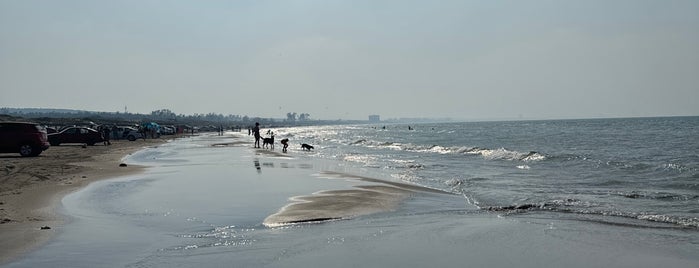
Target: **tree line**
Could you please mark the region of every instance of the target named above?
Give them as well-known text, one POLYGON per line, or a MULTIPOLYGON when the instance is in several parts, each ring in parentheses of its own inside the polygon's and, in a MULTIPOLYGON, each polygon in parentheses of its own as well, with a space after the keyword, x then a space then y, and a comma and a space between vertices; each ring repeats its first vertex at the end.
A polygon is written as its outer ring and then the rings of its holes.
POLYGON ((76 122, 105 122, 111 124, 130 124, 146 122, 157 122, 162 124, 175 125, 208 126, 208 125, 219 126, 240 126, 244 127, 252 125, 257 122, 266 126, 290 126, 336 124, 361 123, 365 121, 339 120, 311 120, 310 114, 304 113, 288 112, 286 118, 266 118, 243 115, 212 113, 201 114, 197 113, 189 115, 182 114, 178 114, 169 109, 163 109, 155 110, 147 114, 123 112, 100 112, 79 110, 63 109, 21 108, 6 108, 0 108, 0 115, 6 115, 21 118, 27 118, 41 123, 54 125, 67 124, 73 124, 76 122))

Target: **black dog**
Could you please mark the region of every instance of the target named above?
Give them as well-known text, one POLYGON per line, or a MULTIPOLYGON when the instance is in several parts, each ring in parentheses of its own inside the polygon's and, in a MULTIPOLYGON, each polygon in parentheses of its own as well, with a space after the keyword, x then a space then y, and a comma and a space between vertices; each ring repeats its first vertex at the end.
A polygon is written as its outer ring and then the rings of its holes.
POLYGON ((272 135, 271 138, 263 138, 263 147, 266 148, 267 148, 268 145, 271 145, 271 149, 274 149, 274 135, 272 135))
POLYGON ((314 149, 314 147, 308 144, 304 144, 306 143, 302 144, 301 143, 302 150, 306 150, 311 151, 309 150, 314 149))

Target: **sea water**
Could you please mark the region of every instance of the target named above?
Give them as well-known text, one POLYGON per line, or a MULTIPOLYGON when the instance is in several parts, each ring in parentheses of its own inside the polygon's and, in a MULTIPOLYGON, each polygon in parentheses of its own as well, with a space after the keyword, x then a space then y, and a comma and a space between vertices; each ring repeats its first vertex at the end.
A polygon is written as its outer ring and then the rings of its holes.
MULTIPOLYGON (((61 227, 55 241, 7 267, 472 267, 697 267, 699 260, 699 117, 653 118, 462 123, 349 125, 271 129, 277 139, 290 138, 289 153, 282 153, 278 143, 275 149, 252 149, 250 136, 232 132, 222 136, 208 135, 179 139, 158 147, 146 149, 128 158, 128 163, 151 166, 145 174, 98 182, 64 198, 64 213, 70 217, 70 223, 61 227), (414 186, 407 195, 401 195, 398 206, 387 206, 382 211, 296 223, 265 224, 267 218, 294 203, 293 197, 333 197, 332 193, 348 193, 366 186, 414 186), (315 150, 302 152, 299 143, 313 144, 315 150)), ((323 198, 320 207, 338 208, 331 198, 323 198)))
POLYGON ((357 163, 364 168, 398 180, 461 193, 472 203, 483 209, 517 213, 538 211, 557 212, 575 215, 599 215, 601 221, 614 221, 632 219, 631 223, 646 226, 657 226, 699 228, 699 117, 682 117, 678 118, 657 118, 461 123, 409 125, 337 126, 286 130, 277 134, 308 141, 322 148, 316 151, 317 157, 357 163))

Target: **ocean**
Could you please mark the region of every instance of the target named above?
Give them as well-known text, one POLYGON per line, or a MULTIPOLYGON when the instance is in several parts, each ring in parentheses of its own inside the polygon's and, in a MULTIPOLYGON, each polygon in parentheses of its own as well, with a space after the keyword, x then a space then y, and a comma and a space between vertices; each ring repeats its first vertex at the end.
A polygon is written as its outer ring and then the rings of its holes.
POLYGON ((289 153, 283 153, 278 141, 274 149, 254 149, 247 133, 214 134, 178 139, 159 147, 146 149, 127 158, 127 163, 151 166, 146 173, 95 183, 63 199, 63 212, 71 218, 54 241, 7 267, 425 267, 699 267, 699 117, 652 118, 403 124, 343 125, 266 129, 274 132, 276 140, 290 139, 289 153), (313 144, 314 151, 302 151, 299 143, 313 144))
POLYGON ((462 194, 472 204, 484 209, 509 213, 519 213, 540 211, 557 212, 586 217, 597 214, 599 221, 625 222, 629 224, 656 227, 699 228, 699 118, 695 117, 655 118, 461 123, 406 125, 344 126, 291 129, 279 132, 279 136, 288 136, 318 145, 323 149, 315 152, 315 157, 354 163, 363 168, 397 180, 462 194))

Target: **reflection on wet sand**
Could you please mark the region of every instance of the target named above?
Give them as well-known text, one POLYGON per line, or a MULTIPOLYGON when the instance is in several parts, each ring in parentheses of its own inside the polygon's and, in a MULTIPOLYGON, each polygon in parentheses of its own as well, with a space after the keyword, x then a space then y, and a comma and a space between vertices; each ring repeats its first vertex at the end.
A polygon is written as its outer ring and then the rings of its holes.
POLYGON ((288 155, 288 154, 270 150, 262 149, 258 149, 254 151, 256 155, 261 155, 274 157, 287 158, 294 158, 288 155))
MULTIPOLYGON (((258 172, 259 173, 261 173, 262 167, 269 168, 275 168, 275 163, 273 162, 259 162, 261 161, 257 158, 253 160, 254 166, 258 172)), ((310 164, 306 164, 302 163, 303 164, 294 165, 286 162, 282 162, 278 165, 282 168, 293 168, 308 169, 312 169, 314 165, 310 164)))
POLYGON ((245 141, 231 141, 233 142, 217 143, 211 144, 212 147, 219 147, 236 146, 238 147, 243 146, 247 146, 253 143, 245 141))
POLYGON ((261 174, 261 168, 260 161, 258 159, 254 159, 253 162, 255 167, 259 174, 260 172, 261 174))
POLYGON ((381 212, 390 211, 394 209, 404 200, 414 194, 423 193, 452 194, 447 192, 420 186, 382 180, 368 177, 336 172, 323 172, 318 176, 330 178, 339 178, 350 179, 373 183, 369 185, 359 185, 347 190, 326 190, 303 196, 297 196, 290 199, 291 203, 282 208, 278 212, 267 217, 262 224, 268 227, 276 227, 296 224, 321 222, 344 219, 381 212))

